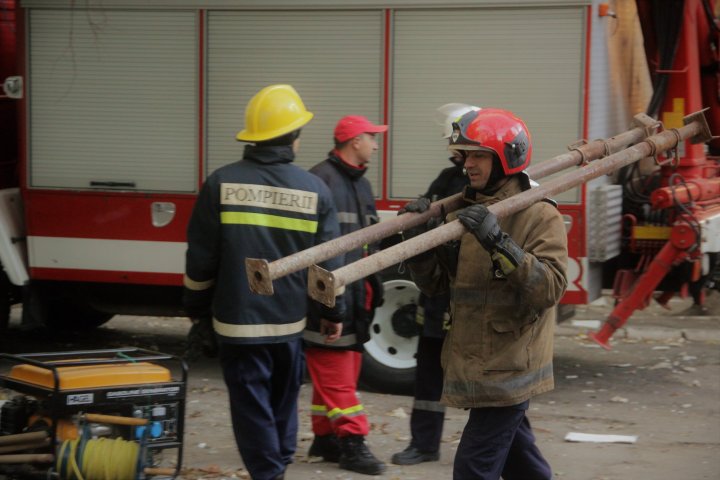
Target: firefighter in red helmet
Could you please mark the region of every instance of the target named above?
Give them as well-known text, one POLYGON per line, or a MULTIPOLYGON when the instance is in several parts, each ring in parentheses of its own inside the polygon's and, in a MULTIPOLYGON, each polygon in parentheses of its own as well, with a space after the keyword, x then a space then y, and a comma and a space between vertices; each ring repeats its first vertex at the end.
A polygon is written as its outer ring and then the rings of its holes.
MULTIPOLYGON (((468 206, 449 215, 449 221, 457 217, 467 230, 458 242, 444 245, 415 257, 408 262, 413 278, 423 293, 433 296, 448 290, 451 294, 451 323, 443 347, 443 402, 452 407, 469 409, 470 413, 454 461, 453 479, 508 480, 551 480, 551 468, 538 449, 526 412, 531 398, 553 388, 553 336, 556 305, 566 289, 567 240, 562 217, 552 201, 540 202, 500 220, 486 207, 530 188, 530 180, 524 172, 532 157, 531 136, 524 122, 509 111, 491 108, 466 113, 454 123, 449 148, 462 154, 469 183, 462 194, 468 206)), ((404 233, 411 236, 422 232, 417 230, 404 233)))
POLYGON ((517 173, 524 171, 529 165, 532 154, 532 149, 529 132, 524 122, 509 111, 489 108, 460 117, 453 127, 453 131, 451 135, 450 150, 462 151, 466 158, 484 156, 470 152, 484 152, 492 157, 492 176, 487 178, 485 183, 480 182, 485 178, 468 174, 470 178, 472 187, 479 190, 495 186, 504 177, 508 178, 517 173))

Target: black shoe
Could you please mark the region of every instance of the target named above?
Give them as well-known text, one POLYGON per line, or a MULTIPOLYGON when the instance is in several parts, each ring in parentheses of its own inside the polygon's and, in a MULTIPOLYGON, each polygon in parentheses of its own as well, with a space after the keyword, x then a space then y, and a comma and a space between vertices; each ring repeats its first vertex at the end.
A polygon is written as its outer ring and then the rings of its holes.
POLYGON ((339 461, 339 468, 369 475, 377 475, 383 473, 386 468, 385 464, 378 460, 368 449, 364 441, 364 437, 360 435, 351 435, 349 436, 340 438, 341 455, 339 461))
POLYGON ((331 462, 338 462, 341 454, 340 445, 337 437, 333 434, 327 435, 315 435, 313 442, 308 451, 308 457, 322 457, 324 461, 331 462))
POLYGON ((422 452, 413 446, 411 445, 401 452, 394 454, 391 459, 391 463, 398 465, 415 465, 423 462, 438 461, 440 456, 439 451, 433 452, 422 452))

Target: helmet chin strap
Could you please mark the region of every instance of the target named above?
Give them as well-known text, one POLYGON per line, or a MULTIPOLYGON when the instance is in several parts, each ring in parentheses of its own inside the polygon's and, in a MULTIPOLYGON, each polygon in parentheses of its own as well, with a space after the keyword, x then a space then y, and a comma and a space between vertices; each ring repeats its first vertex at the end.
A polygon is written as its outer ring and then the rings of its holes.
POLYGON ((459 158, 455 156, 453 156, 449 157, 449 159, 454 166, 459 167, 463 167, 463 174, 464 172, 465 174, 463 164, 464 166, 464 158, 461 157, 459 158))
MULTIPOLYGON (((509 178, 505 173, 499 158, 496 154, 493 154, 493 158, 491 170, 488 180, 485 185, 481 190, 474 190, 480 193, 488 195, 493 193, 499 189, 504 184, 506 179, 509 178)), ((463 174, 467 176, 467 169, 462 167, 463 174)))
POLYGON ((496 190, 497 188, 496 184, 505 177, 505 173, 499 158, 496 154, 493 154, 492 168, 486 184, 484 188, 483 187, 483 192, 491 192, 496 190))

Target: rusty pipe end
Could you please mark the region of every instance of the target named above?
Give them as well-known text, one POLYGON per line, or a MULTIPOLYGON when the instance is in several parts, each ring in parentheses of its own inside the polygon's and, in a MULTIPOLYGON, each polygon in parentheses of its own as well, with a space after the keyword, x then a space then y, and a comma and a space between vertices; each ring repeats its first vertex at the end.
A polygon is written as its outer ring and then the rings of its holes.
POLYGON ((311 298, 329 307, 334 307, 335 303, 336 290, 335 285, 335 277, 333 273, 316 265, 312 265, 308 271, 308 293, 311 298))
POLYGON ((683 118, 684 126, 697 121, 700 125, 702 131, 689 139, 692 144, 702 144, 711 141, 713 137, 706 117, 704 113, 710 109, 708 107, 697 112, 691 113, 683 118))
POLYGON ((645 113, 638 113, 633 117, 633 121, 631 122, 631 126, 635 128, 641 128, 646 129, 649 135, 655 133, 660 125, 659 121, 651 117, 645 113))
POLYGON ((264 295, 273 295, 274 291, 272 281, 269 270, 269 264, 267 260, 263 259, 246 258, 245 263, 247 276, 250 288, 253 293, 264 295))

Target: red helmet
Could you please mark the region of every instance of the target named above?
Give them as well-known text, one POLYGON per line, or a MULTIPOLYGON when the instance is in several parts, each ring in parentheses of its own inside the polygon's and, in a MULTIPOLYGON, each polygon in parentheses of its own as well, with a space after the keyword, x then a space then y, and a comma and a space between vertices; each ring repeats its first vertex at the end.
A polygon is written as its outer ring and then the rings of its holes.
POLYGON ((497 155, 503 168, 505 175, 511 175, 522 171, 527 168, 531 161, 532 149, 530 134, 524 122, 510 111, 492 108, 483 108, 483 109, 466 113, 453 124, 453 132, 450 138, 449 150, 484 150, 489 151, 497 155))

